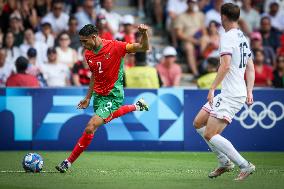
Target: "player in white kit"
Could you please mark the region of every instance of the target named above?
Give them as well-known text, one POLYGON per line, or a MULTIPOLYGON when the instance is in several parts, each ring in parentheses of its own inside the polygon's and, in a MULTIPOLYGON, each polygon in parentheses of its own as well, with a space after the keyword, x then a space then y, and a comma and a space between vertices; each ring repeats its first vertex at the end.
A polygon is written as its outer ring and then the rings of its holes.
POLYGON ((220 45, 220 66, 216 77, 209 91, 207 99, 208 101, 202 108, 195 118, 194 122, 194 126, 199 134, 203 137, 211 149, 217 156, 219 166, 212 172, 207 175, 211 178, 219 176, 224 173, 232 170, 235 164, 240 167, 240 173, 235 180, 243 180, 255 171, 255 166, 242 157, 228 140, 220 135, 225 128, 232 120, 237 112, 242 108, 245 102, 249 105, 253 103, 253 96, 252 91, 254 83, 255 75, 251 52, 248 41, 241 30, 239 29, 237 24, 240 14, 240 10, 238 6, 231 3, 222 4, 221 11, 222 26, 225 28, 225 32, 221 34, 220 45), (221 82, 222 86, 221 93, 214 97, 214 92, 216 88, 221 82), (246 74, 246 82, 244 79, 244 74, 246 74))

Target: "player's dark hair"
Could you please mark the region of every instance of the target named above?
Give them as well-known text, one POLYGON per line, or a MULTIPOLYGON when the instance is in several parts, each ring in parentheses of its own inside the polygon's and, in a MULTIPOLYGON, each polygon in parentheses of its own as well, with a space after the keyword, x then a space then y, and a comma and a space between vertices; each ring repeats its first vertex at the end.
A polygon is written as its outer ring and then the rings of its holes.
POLYGON ((17 73, 25 73, 28 67, 29 62, 28 59, 22 56, 21 56, 17 58, 15 63, 16 67, 17 73))
POLYGON ((85 25, 79 32, 79 35, 84 36, 86 37, 94 34, 98 34, 98 30, 95 25, 89 24, 85 25))
POLYGON ((238 21, 238 20, 240 16, 240 8, 236 5, 232 3, 226 3, 221 6, 221 15, 225 15, 230 21, 238 21))

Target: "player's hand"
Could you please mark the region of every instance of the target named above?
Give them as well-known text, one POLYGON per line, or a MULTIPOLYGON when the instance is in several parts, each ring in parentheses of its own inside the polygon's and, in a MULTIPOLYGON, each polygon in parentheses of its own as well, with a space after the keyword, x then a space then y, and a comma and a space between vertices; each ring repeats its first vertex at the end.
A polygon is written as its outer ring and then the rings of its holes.
POLYGON ((213 106, 213 102, 214 94, 215 90, 214 89, 210 89, 208 93, 207 99, 210 106, 212 107, 213 106))
POLYGON ((91 100, 86 98, 82 100, 81 100, 77 106, 77 109, 86 109, 89 105, 90 101, 91 100))
POLYGON ((252 93, 248 93, 247 95, 246 102, 247 105, 252 105, 254 101, 253 100, 253 94, 252 93))
POLYGON ((140 24, 138 27, 138 31, 141 33, 146 33, 148 29, 148 26, 144 24, 140 24))

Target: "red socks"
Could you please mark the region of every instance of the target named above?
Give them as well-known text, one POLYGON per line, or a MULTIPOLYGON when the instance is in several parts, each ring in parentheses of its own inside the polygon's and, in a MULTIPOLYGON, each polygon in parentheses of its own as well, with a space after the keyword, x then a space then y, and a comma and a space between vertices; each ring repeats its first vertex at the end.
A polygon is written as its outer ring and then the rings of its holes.
POLYGON ((104 120, 105 122, 106 123, 107 123, 116 118, 124 115, 130 112, 132 112, 136 110, 136 106, 134 105, 126 105, 122 106, 111 115, 104 120))
MULTIPOLYGON (((85 131, 78 141, 72 152, 68 158, 67 160, 71 163, 73 163, 87 147, 88 147, 92 140, 94 136, 94 134, 87 134, 85 131)), ((114 112, 114 113, 104 120, 105 122, 106 123, 116 118, 136 110, 136 106, 134 105, 124 105, 114 112)))
POLYGON ((92 140, 94 136, 94 134, 88 134, 85 132, 84 132, 80 139, 78 141, 72 152, 68 158, 68 161, 71 163, 73 163, 87 147, 88 147, 92 140))

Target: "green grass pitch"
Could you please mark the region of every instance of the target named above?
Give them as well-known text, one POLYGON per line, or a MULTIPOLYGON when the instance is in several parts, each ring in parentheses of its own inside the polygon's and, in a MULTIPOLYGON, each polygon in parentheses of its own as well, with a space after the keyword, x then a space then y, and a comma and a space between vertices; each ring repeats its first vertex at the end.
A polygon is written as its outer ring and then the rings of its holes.
POLYGON ((49 188, 68 189, 127 189, 131 188, 136 189, 167 189, 171 188, 178 189, 224 189, 262 189, 266 188, 271 189, 279 189, 284 187, 284 153, 266 153, 254 152, 242 153, 246 158, 255 164, 257 169, 255 173, 246 180, 242 182, 232 181, 239 172, 237 167, 233 172, 227 173, 215 179, 209 179, 206 174, 217 165, 213 153, 177 152, 85 152, 81 156, 69 171, 65 174, 55 172, 54 166, 67 156, 70 152, 38 152, 44 157, 44 168, 42 173, 34 173, 12 172, 13 171, 22 171, 21 163, 23 156, 28 152, 22 151, 15 152, 0 152, 0 189, 18 189, 22 188, 29 189, 45 189, 49 188))

